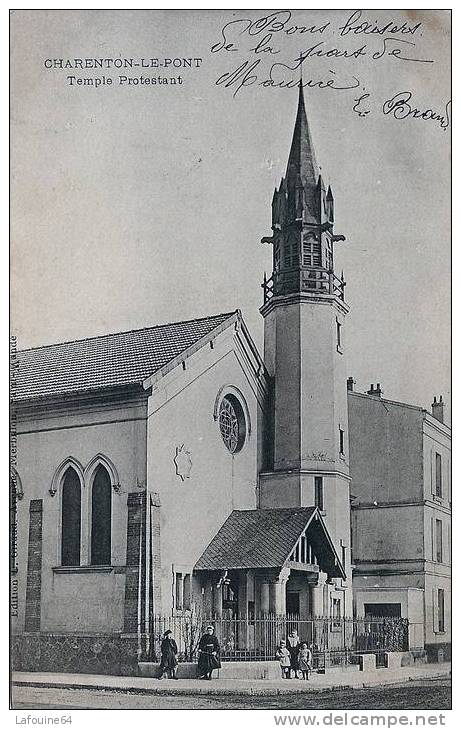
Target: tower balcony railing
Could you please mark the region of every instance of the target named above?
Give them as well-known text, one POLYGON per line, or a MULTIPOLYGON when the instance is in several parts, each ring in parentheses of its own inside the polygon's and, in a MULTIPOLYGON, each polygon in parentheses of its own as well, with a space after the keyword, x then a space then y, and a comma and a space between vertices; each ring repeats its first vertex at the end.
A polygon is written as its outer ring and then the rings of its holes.
POLYGON ((262 285, 265 305, 274 295, 285 295, 295 293, 305 292, 322 295, 336 296, 344 302, 344 292, 346 283, 342 274, 341 279, 332 272, 320 267, 311 267, 305 266, 301 268, 286 269, 278 272, 274 272, 269 279, 265 275, 262 285))

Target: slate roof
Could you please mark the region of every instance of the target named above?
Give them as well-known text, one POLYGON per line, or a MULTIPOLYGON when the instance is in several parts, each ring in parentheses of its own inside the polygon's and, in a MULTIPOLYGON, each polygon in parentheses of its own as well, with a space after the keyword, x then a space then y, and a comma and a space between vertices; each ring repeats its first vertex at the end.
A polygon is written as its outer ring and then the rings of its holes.
POLYGON ((17 387, 14 392, 14 401, 24 401, 81 392, 139 384, 214 330, 236 316, 236 311, 212 316, 72 341, 18 351, 17 387))
POLYGON ((245 510, 234 510, 220 529, 196 564, 194 569, 233 569, 281 567, 288 558, 312 515, 316 511, 315 507, 298 508, 245 510))

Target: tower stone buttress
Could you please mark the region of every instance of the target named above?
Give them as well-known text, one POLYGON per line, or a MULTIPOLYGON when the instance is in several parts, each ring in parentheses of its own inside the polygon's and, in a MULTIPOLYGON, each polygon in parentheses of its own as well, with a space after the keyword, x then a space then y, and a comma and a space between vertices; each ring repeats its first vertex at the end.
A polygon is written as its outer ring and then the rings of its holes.
MULTIPOLYGON (((336 274, 334 266, 334 245, 345 237, 333 234, 334 202, 331 187, 326 188, 318 168, 306 113, 302 88, 300 84, 297 116, 286 173, 272 199, 272 236, 261 240, 273 245, 273 269, 271 277, 263 281, 264 303, 260 310, 264 320, 264 359, 274 387, 270 453, 259 479, 260 508, 275 508, 318 505, 338 553, 343 561, 350 582, 350 532, 349 463, 346 372, 344 357, 344 328, 348 307, 344 299, 345 281, 336 274)), ((352 602, 350 585, 344 585, 346 614, 351 614, 352 602)))

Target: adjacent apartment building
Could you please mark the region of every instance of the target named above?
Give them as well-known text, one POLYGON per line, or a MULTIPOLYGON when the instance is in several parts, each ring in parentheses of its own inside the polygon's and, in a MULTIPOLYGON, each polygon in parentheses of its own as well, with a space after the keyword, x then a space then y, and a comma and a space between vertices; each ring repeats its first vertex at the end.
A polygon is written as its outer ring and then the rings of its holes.
POLYGON ((365 394, 353 391, 353 379, 348 379, 348 403, 350 446, 351 494, 351 512, 354 607, 356 615, 408 617, 411 624, 410 647, 425 647, 429 660, 446 660, 450 656, 451 636, 451 429, 444 421, 444 402, 434 399, 431 414, 422 408, 383 398, 379 383, 365 394))

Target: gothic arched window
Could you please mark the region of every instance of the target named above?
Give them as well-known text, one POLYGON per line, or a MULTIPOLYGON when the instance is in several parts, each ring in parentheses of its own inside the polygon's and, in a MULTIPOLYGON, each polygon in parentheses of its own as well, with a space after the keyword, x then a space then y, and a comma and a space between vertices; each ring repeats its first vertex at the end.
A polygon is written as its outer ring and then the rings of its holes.
POLYGON ((81 486, 79 477, 73 468, 69 467, 66 472, 63 480, 62 491, 62 510, 61 533, 61 562, 63 566, 80 566, 81 521, 81 486))
POLYGON ((111 483, 109 475, 105 467, 100 464, 96 470, 92 487, 91 514, 91 565, 111 565, 111 483))

